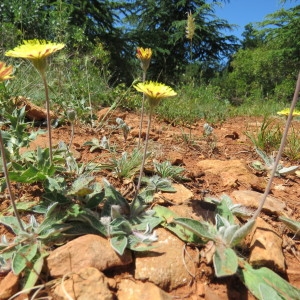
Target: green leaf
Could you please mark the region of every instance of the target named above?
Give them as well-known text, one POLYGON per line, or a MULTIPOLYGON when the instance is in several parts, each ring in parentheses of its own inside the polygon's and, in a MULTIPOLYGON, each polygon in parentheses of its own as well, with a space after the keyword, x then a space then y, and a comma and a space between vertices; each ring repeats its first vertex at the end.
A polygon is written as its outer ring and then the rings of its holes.
POLYGON ((67 195, 75 195, 81 197, 83 197, 87 195, 92 193, 93 191, 90 187, 89 189, 89 184, 95 179, 94 176, 81 176, 73 182, 73 183, 70 190, 67 195))
POLYGON ((90 209, 95 208, 104 200, 105 192, 103 191, 100 192, 95 194, 91 197, 90 197, 86 203, 85 207, 90 209))
POLYGON ((293 286, 277 274, 271 270, 264 267, 259 269, 255 269, 249 264, 240 258, 239 261, 239 266, 237 274, 241 280, 255 297, 261 300, 268 299, 266 294, 264 294, 267 288, 261 286, 261 284, 267 285, 269 287, 268 292, 272 289, 273 290, 272 294, 274 294, 274 290, 280 298, 287 300, 291 300, 300 299, 300 290, 293 286))
POLYGON ((283 216, 280 216, 279 219, 280 220, 292 231, 296 234, 295 235, 299 237, 300 235, 300 222, 283 216))
POLYGON ((29 289, 35 286, 37 281, 38 281, 40 273, 41 273, 43 265, 44 265, 44 257, 47 255, 40 255, 36 258, 32 268, 30 270, 29 268, 29 273, 25 278, 26 281, 24 286, 23 289, 24 290, 29 289))
POLYGON ((230 246, 233 247, 239 244, 251 231, 255 223, 255 220, 249 220, 237 230, 235 232, 230 242, 230 246))
POLYGON ((221 277, 233 275, 237 272, 238 264, 238 258, 235 252, 231 248, 227 248, 224 246, 216 245, 216 250, 213 256, 213 261, 215 273, 217 277, 221 277))
POLYGON ((259 290, 261 295, 261 299, 266 300, 282 300, 282 297, 279 296, 275 290, 271 287, 263 283, 260 283, 259 286, 259 290))
POLYGON ((123 255, 124 252, 126 248, 128 242, 128 238, 124 235, 121 235, 113 237, 110 239, 110 243, 112 247, 119 255, 123 255))
POLYGON ((219 203, 217 203, 216 212, 218 214, 229 221, 230 224, 234 224, 234 216, 230 208, 233 205, 232 202, 231 198, 227 195, 223 194, 225 195, 222 195, 219 203))
MULTIPOLYGON (((6 226, 10 228, 17 236, 19 234, 23 231, 20 228, 19 222, 18 222, 16 217, 10 216, 4 216, 0 218, 0 223, 1 223, 6 226)), ((21 222, 24 228, 26 228, 26 224, 21 220, 21 222)))
POLYGON ((12 269, 14 273, 14 274, 18 275, 19 274, 26 268, 28 263, 30 263, 37 253, 38 247, 36 243, 34 244, 25 245, 18 249, 13 258, 12 263, 12 269))
POLYGON ((184 241, 193 243, 202 244, 205 242, 199 235, 195 234, 195 233, 184 226, 181 225, 173 222, 174 219, 179 217, 178 215, 167 208, 162 206, 156 205, 153 209, 155 212, 155 216, 159 217, 163 220, 161 225, 171 231, 184 241))

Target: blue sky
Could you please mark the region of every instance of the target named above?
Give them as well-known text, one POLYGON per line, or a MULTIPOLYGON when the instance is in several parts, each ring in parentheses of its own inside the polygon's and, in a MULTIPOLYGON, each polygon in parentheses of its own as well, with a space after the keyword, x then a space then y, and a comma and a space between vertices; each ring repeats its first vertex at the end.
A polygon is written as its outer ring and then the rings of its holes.
POLYGON ((259 22, 263 21, 265 16, 278 10, 282 8, 288 9, 295 6, 300 4, 300 0, 294 1, 287 0, 285 4, 281 4, 279 0, 230 0, 230 3, 223 3, 222 6, 224 7, 216 7, 215 13, 217 17, 223 19, 227 20, 231 24, 235 24, 240 26, 232 32, 227 32, 227 34, 231 34, 235 35, 239 38, 241 38, 241 35, 244 31, 244 26, 250 23, 259 22))

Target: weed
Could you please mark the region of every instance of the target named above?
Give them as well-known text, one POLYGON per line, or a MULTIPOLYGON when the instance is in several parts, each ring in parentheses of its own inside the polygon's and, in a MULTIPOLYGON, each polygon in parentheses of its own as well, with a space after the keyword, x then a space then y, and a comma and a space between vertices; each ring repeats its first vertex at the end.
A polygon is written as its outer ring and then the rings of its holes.
POLYGON ((182 175, 185 170, 183 167, 177 166, 173 166, 169 161, 165 161, 160 163, 158 162, 154 162, 154 168, 156 173, 163 178, 169 178, 175 180, 179 180, 179 181, 184 179, 183 175, 182 175))
MULTIPOLYGON (((131 179, 138 171, 141 165, 143 158, 143 153, 137 148, 133 150, 131 154, 126 153, 128 152, 123 152, 121 156, 122 157, 117 158, 115 155, 110 161, 111 165, 109 167, 115 175, 119 178, 127 178, 131 179)), ((148 152, 146 157, 147 157, 151 154, 149 153, 148 152)))
POLYGON ((265 117, 258 131, 256 132, 245 131, 246 136, 251 140, 251 142, 254 144, 255 148, 260 149, 268 153, 275 150, 279 147, 282 137, 282 135, 279 124, 274 122, 275 121, 270 118, 265 117))
POLYGON ((283 154, 291 160, 299 160, 300 158, 300 131, 292 127, 291 131, 287 139, 287 141, 283 154))
MULTIPOLYGON (((252 164, 252 165, 256 170, 263 171, 267 171, 269 172, 273 170, 275 162, 275 158, 273 156, 269 156, 263 151, 259 149, 256 149, 256 151, 262 159, 264 163, 265 164, 262 164, 258 161, 254 161, 252 164)), ((276 168, 275 176, 279 176, 278 177, 287 175, 295 172, 295 171, 300 167, 296 166, 285 167, 280 164, 278 164, 276 168)))

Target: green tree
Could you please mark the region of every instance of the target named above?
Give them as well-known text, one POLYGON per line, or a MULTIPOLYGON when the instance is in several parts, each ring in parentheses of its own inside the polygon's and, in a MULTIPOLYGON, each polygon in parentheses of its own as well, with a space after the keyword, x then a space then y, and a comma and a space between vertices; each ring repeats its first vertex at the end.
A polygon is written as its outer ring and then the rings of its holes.
POLYGON ((300 67, 300 43, 298 38, 298 34, 300 30, 300 6, 296 6, 288 10, 282 9, 274 13, 267 16, 264 21, 260 23, 258 28, 253 29, 250 26, 245 34, 244 47, 238 51, 233 57, 230 66, 230 71, 223 83, 228 98, 235 97, 248 97, 252 95, 259 95, 263 99, 271 96, 281 100, 290 100, 293 94, 294 86, 300 67))
POLYGON ((129 40, 133 47, 139 46, 152 48, 154 52, 151 68, 149 70, 149 75, 156 79, 165 80, 173 84, 177 83, 180 76, 186 72, 186 66, 192 63, 196 69, 196 73, 200 78, 200 70, 205 74, 205 69, 209 69, 217 63, 222 57, 227 56, 237 49, 237 39, 231 35, 225 35, 222 30, 231 28, 227 21, 217 18, 214 14, 214 2, 209 4, 202 0, 194 1, 180 0, 182 1, 168 0, 164 1, 150 0, 125 1, 126 7, 123 11, 124 17, 123 22, 127 24, 130 29, 126 34, 127 39, 129 40), (187 15, 188 11, 192 13, 195 20, 196 27, 192 47, 192 52, 193 62, 190 61, 190 44, 185 35, 187 15))

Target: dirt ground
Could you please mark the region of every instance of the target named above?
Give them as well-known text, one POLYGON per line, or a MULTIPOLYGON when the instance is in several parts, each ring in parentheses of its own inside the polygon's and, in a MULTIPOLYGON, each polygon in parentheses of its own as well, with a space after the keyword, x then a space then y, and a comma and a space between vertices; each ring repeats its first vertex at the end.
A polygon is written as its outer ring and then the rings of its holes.
MULTIPOLYGON (((251 169, 251 162, 258 158, 253 145, 244 133, 248 131, 258 130, 263 118, 247 117, 236 117, 219 124, 213 125, 214 130, 212 136, 208 138, 203 136, 203 129, 204 121, 200 121, 190 127, 182 126, 175 126, 167 122, 154 118, 151 131, 151 139, 149 143, 149 149, 152 153, 149 165, 153 159, 163 162, 167 157, 171 160, 175 157, 182 157, 181 165, 187 171, 183 174, 191 180, 182 184, 194 193, 193 201, 203 201, 203 196, 212 196, 216 197, 224 193, 230 194, 234 189, 240 189, 244 187, 237 185, 231 188, 224 188, 217 176, 209 176, 205 174, 199 174, 199 170, 196 166, 197 162, 204 159, 211 159, 224 160, 239 159, 245 161, 254 174, 267 183, 267 174, 251 169)), ((79 124, 75 125, 75 135, 72 148, 76 154, 78 161, 107 163, 112 155, 108 151, 98 150, 91 153, 89 147, 82 145, 96 136, 100 141, 104 135, 108 138, 111 145, 115 145, 118 152, 129 151, 138 145, 136 134, 138 130, 140 118, 138 114, 126 112, 115 112, 113 116, 102 126, 95 128, 79 124), (132 130, 125 141, 121 130, 115 127, 115 117, 122 117, 132 130)), ((210 288, 204 299, 254 299, 243 285, 234 277, 222 279, 216 279, 213 274, 213 268, 209 265, 201 265, 202 273, 193 282, 170 293, 176 299, 197 299, 195 295, 199 294, 196 282, 205 281, 210 288)), ((275 215, 264 215, 264 220, 273 225, 287 242, 283 244, 283 251, 286 261, 287 273, 282 275, 293 285, 300 288, 300 243, 286 229, 282 230, 282 226, 275 215)), ((300 217, 300 179, 297 175, 293 174, 285 177, 275 178, 271 191, 271 195, 285 202, 292 211, 292 217, 298 221, 300 217), (273 188, 277 185, 285 188, 273 188)), ((115 188, 128 198, 132 197, 134 190, 134 185, 132 181, 115 178, 108 170, 104 170, 95 176, 105 177, 112 183, 115 188)), ((17 199, 39 199, 42 191, 40 185, 30 185, 14 184, 17 199)), ((71 130, 70 125, 64 125, 52 130, 53 140, 54 145, 61 141, 69 143, 71 130)), ((32 143, 31 148, 38 146, 47 146, 47 135, 41 135, 32 143)), ((116 277, 128 276, 132 271, 132 267, 117 274, 107 274, 107 276, 116 277)), ((0 209, 2 210, 10 205, 6 195, 1 195, 0 209)), ((299 165, 300 161, 289 161, 283 157, 284 165, 299 165)), ((275 121, 284 126, 284 120, 275 116, 275 121)), ((300 122, 295 120, 293 125, 300 130, 300 122)), ((7 233, 6 229, 2 226, 2 232, 7 233)), ((146 118, 143 128, 146 128, 146 118)))

